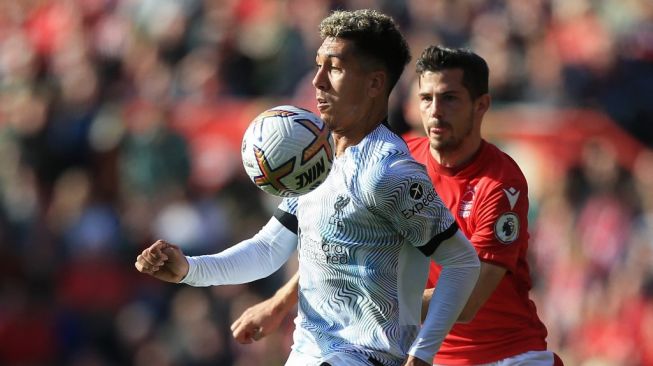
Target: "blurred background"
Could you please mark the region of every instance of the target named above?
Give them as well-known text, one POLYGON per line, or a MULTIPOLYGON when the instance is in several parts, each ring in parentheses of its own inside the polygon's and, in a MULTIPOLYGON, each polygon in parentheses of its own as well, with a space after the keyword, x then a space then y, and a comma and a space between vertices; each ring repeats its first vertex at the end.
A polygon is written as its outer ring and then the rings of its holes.
MULTIPOLYGON (((394 16, 409 40, 414 60, 429 43, 469 47, 487 59, 491 70, 491 92, 494 104, 484 123, 486 137, 510 153, 522 167, 530 183, 530 249, 534 299, 549 330, 549 345, 571 366, 653 365, 653 76, 653 2, 649 0, 405 0, 0 0, 0 365, 281 365, 289 352, 293 323, 287 318, 282 331, 250 346, 236 345, 228 327, 245 308, 272 294, 294 270, 293 262, 266 279, 248 285, 198 288, 158 282, 138 273, 132 265, 138 253, 159 237, 179 244, 188 255, 218 252, 256 233, 278 203, 252 185, 241 167, 239 148, 242 133, 251 119, 264 109, 287 102, 314 110, 313 75, 319 21, 333 9, 375 8, 394 16)), ((403 134, 418 122, 409 96, 414 64, 410 64, 392 96, 391 123, 403 134)))

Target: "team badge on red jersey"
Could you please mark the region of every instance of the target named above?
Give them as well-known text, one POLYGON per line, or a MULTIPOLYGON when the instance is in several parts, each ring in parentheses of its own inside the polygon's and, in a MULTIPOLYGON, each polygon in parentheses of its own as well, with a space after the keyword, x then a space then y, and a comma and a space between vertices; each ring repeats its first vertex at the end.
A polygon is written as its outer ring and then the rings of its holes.
POLYGON ((468 185, 465 192, 461 197, 458 211, 458 215, 462 218, 466 218, 470 217, 475 197, 475 193, 476 189, 474 186, 468 185))
POLYGON ((513 242, 517 239, 519 234, 520 226, 519 218, 516 213, 512 212, 506 212, 499 217, 496 222, 494 228, 495 236, 501 243, 505 244, 509 244, 513 242))

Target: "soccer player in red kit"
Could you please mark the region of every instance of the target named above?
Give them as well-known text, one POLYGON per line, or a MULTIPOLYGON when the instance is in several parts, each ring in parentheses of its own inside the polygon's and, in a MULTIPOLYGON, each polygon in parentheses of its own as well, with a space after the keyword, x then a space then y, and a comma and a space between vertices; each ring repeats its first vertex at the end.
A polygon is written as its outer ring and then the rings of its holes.
MULTIPOLYGON (((490 105, 488 90, 488 66, 481 57, 468 50, 431 46, 424 50, 416 64, 420 115, 426 137, 405 137, 414 159, 425 164, 438 194, 453 214, 460 228, 474 246, 482 262, 481 275, 467 304, 436 356, 434 364, 443 365, 558 365, 563 364, 554 353, 546 350, 546 328, 537 315, 535 305, 529 298, 531 282, 527 260, 528 238, 528 189, 526 180, 519 167, 507 154, 481 137, 481 125, 483 117, 490 105)), ((437 281, 439 269, 433 264, 426 288, 433 288, 437 281)), ((433 290, 427 290, 424 296, 427 304, 433 290)))
MULTIPOLYGON (((488 66, 482 58, 470 51, 433 46, 424 50, 416 64, 420 115, 426 136, 406 135, 404 137, 414 158, 426 166, 438 194, 453 215, 459 227, 474 246, 481 260, 481 272, 477 283, 458 320, 444 341, 434 361, 436 365, 531 366, 562 366, 562 361, 552 351, 547 351, 546 328, 537 315, 535 306, 529 297, 531 282, 527 260, 528 238, 528 189, 526 180, 517 164, 506 154, 481 137, 481 125, 483 117, 490 105, 488 90, 488 66)), ((231 327, 238 342, 248 343, 272 332, 296 302, 296 279, 292 279, 273 297, 248 309, 231 327)), ((439 274, 439 268, 432 266, 422 306, 427 307, 439 274)))

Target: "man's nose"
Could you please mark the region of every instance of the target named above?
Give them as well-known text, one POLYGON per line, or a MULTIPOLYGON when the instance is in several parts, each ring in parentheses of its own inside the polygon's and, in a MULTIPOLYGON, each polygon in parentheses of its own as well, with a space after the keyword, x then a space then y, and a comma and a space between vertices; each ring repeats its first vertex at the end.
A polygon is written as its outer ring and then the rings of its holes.
POLYGON ((318 67, 315 75, 312 81, 313 86, 317 89, 322 90, 327 90, 328 88, 328 77, 327 77, 325 68, 323 66, 319 66, 321 67, 318 67))

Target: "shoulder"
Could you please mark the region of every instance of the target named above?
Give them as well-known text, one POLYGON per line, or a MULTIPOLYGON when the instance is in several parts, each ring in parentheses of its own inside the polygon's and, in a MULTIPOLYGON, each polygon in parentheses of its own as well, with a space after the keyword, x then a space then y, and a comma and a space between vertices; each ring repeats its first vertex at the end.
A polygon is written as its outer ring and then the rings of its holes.
POLYGON ((424 136, 420 136, 413 134, 406 134, 402 136, 402 137, 411 152, 418 150, 428 149, 429 143, 428 138, 424 136))
POLYGON ((363 144, 357 152, 356 159, 360 168, 359 176, 363 191, 371 195, 376 195, 393 190, 410 180, 428 180, 425 167, 412 157, 405 141, 401 137, 384 128, 374 132, 374 136, 363 144))
POLYGON ((393 166, 395 162, 411 158, 406 142, 399 136, 383 126, 376 130, 358 146, 354 148, 355 154, 359 164, 358 165, 368 172, 380 169, 383 170, 393 166))
POLYGON ((406 192, 412 190, 418 190, 422 192, 427 192, 432 190, 432 184, 426 172, 426 168, 421 164, 408 155, 390 155, 376 164, 376 168, 368 170, 362 178, 362 192, 367 202, 377 206, 383 202, 393 201, 406 192))
POLYGON ((402 174, 409 174, 415 171, 419 171, 421 173, 424 169, 423 165, 417 162, 411 155, 407 142, 397 135, 387 130, 377 135, 377 138, 372 140, 361 149, 359 159, 361 164, 368 168, 364 171, 369 175, 365 178, 375 181, 382 181, 386 178, 402 174))
POLYGON ((487 142, 485 148, 481 162, 483 165, 479 179, 481 184, 487 185, 489 189, 500 190, 507 187, 512 187, 516 189, 523 190, 527 190, 527 181, 521 169, 512 157, 500 149, 495 145, 487 142))

